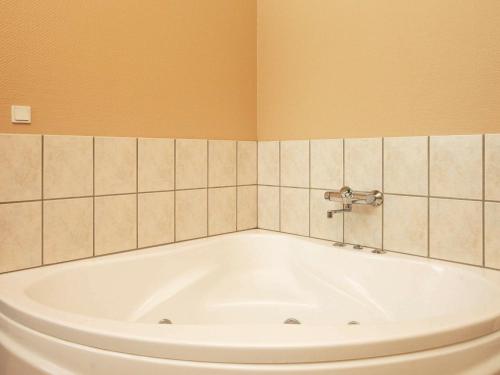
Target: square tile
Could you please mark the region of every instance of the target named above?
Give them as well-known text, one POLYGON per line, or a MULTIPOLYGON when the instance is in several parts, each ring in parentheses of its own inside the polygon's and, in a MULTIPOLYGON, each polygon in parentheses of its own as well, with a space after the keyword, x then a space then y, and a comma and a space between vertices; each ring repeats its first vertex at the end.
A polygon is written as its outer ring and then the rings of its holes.
POLYGON ((281 216, 281 231, 283 232, 307 236, 309 235, 309 189, 293 188, 281 188, 281 210, 280 208, 281 216))
POLYGON ((136 156, 137 140, 133 138, 95 137, 95 195, 115 194, 119 194, 136 192, 136 175, 137 165, 136 156))
POLYGON ((237 230, 243 230, 252 229, 257 227, 257 188, 256 184, 251 186, 241 186, 237 188, 237 230))
POLYGON ((281 158, 280 166, 281 170, 281 185, 284 186, 309 188, 309 141, 298 140, 300 141, 282 141, 280 146, 281 158))
POLYGON ((139 194, 138 199, 138 243, 139 247, 145 247, 174 242, 174 191, 171 192, 165 192, 147 193, 139 194))
POLYGON ((40 135, 26 135, 0 134, 0 202, 31 200, 41 199, 42 163, 42 139, 40 135))
POLYGON ((468 135, 466 136, 434 136, 430 137, 430 195, 440 197, 448 197, 478 199, 482 198, 482 135, 468 135))
POLYGON ((213 188, 209 189, 208 196, 208 234, 213 235, 232 232, 236 231, 236 187, 226 187, 224 188, 213 188))
POLYGON ((207 140, 195 139, 176 139, 176 189, 186 189, 203 188, 207 187, 207 140))
POLYGON ((44 160, 44 165, 43 169, 44 177, 44 183, 43 190, 44 198, 55 198, 93 196, 93 138, 82 136, 53 136, 49 135, 44 137, 44 150, 43 154, 44 160))
POLYGON ((206 237, 208 224, 207 219, 207 189, 197 189, 195 190, 190 190, 176 191, 175 206, 176 204, 175 214, 176 218, 176 236, 175 240, 179 241, 197 238, 206 237))
POLYGON ((500 269, 500 203, 485 202, 485 266, 500 269))
POLYGON ((340 189, 343 185, 343 139, 324 139, 322 140, 311 140, 310 146, 311 148, 311 188, 330 189, 340 189))
POLYGON ((43 230, 44 234, 43 241, 43 263, 48 264, 84 258, 93 256, 93 198, 77 198, 75 199, 68 199, 44 201, 43 219, 44 221, 43 230))
POLYGON ((384 248, 390 250, 416 255, 427 256, 428 252, 428 232, 428 197, 399 196, 384 194, 383 210, 384 220, 383 230, 384 248))
POLYGON ((485 200, 493 200, 500 201, 500 134, 487 134, 485 137, 485 200))
POLYGON ((237 185, 251 185, 257 183, 257 141, 238 141, 237 146, 237 185))
POLYGON ((430 198, 430 257, 477 265, 482 265, 482 202, 447 199, 440 199, 430 198))
POLYGON ((341 209, 342 205, 339 203, 328 201, 324 199, 324 190, 311 190, 310 195, 310 204, 311 208, 310 217, 310 236, 312 237, 334 241, 343 241, 343 214, 334 214, 332 218, 327 218, 327 210, 341 209))
POLYGON ((361 191, 382 190, 382 138, 361 138, 359 139, 345 139, 345 185, 349 186, 356 191, 361 191))
POLYGON ((258 228, 277 231, 280 230, 280 196, 279 187, 269 186, 258 186, 258 228))
POLYGON ((174 162, 175 142, 173 139, 151 138, 138 138, 138 188, 140 192, 148 192, 170 190, 174 190, 174 162))
POLYGON ((422 136, 417 137, 402 137, 384 138, 384 192, 389 193, 419 195, 428 195, 428 137, 422 136))
POLYGON ((95 197, 95 254, 98 255, 133 249, 137 247, 136 239, 137 239, 136 213, 137 203, 137 197, 134 193, 129 195, 123 195, 99 197, 95 197))
POLYGON ((42 251, 42 213, 41 202, 26 202, 18 203, 4 204, 0 205, 0 272, 4 272, 37 266, 41 265, 42 251))
POLYGON ((279 141, 258 141, 258 183, 262 185, 271 185, 278 186, 280 183, 280 159, 280 146, 279 141))
POLYGON ((234 186, 236 185, 236 142, 227 140, 209 140, 209 175, 208 180, 209 187, 234 186))
POLYGON ((344 213, 344 238, 346 243, 356 244, 376 248, 382 248, 382 207, 377 207, 357 205, 353 205, 352 212, 344 213))

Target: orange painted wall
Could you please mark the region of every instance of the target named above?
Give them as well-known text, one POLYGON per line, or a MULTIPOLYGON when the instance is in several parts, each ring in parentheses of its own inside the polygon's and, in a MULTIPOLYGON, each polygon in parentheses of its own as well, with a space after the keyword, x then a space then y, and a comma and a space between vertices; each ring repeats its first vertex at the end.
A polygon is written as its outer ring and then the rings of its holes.
POLYGON ((366 1, 338 0, 108 0, 65 1, 61 0, 3 0, 0 9, 0 133, 19 132, 29 133, 239 139, 280 139, 500 132, 500 2, 495 0, 388 0, 366 1), (33 122, 30 126, 10 124, 10 104, 27 104, 33 107, 33 122))
POLYGON ((258 0, 258 139, 284 139, 449 134, 500 132, 500 0, 387 0, 365 1, 340 0, 258 0))
POLYGON ((92 0, 78 1, 56 0, 2 0, 0 7, 0 133, 29 133, 239 139, 256 139, 256 4, 254 0, 92 0), (11 125, 10 120, 10 104, 32 105, 33 121, 31 125, 11 125))

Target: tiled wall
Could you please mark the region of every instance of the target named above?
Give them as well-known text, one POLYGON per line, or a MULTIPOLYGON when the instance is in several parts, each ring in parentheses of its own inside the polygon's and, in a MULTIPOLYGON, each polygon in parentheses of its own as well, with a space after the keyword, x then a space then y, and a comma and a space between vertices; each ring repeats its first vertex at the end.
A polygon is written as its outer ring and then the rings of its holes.
POLYGON ((9 271, 254 228, 260 228, 367 246, 411 254, 500 269, 500 135, 488 135, 282 141, 239 141, 22 135, 0 135, 0 273, 9 271), (337 189, 346 184, 357 190, 380 189, 386 194, 382 207, 353 206, 353 212, 326 217, 326 210, 342 206, 323 200, 324 191, 337 189))
POLYGON ((0 272, 4 272, 105 254, 254 228, 257 224, 257 143, 252 141, 234 141, 66 136, 14 135, 0 135, 0 272))
POLYGON ((281 141, 263 141, 258 143, 258 227, 266 229, 366 246, 427 257, 500 269, 500 134, 487 135, 415 137, 281 141), (353 206, 353 212, 335 215, 330 220, 326 216, 326 210, 341 208, 340 204, 323 200, 324 190, 337 190, 344 185, 350 186, 355 190, 382 190, 386 196, 382 207, 353 206))

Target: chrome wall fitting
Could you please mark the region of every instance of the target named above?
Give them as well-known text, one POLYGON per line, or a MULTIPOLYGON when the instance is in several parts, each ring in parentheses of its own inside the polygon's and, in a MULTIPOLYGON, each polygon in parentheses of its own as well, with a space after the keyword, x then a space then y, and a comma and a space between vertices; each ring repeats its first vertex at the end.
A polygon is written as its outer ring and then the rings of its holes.
POLYGON ((381 249, 376 249, 372 250, 372 253, 379 254, 385 254, 386 252, 385 250, 381 249))
POLYGON ((325 200, 327 200, 342 203, 342 209, 331 210, 327 211, 327 217, 332 218, 334 214, 352 211, 352 205, 369 205, 376 207, 383 204, 383 193, 377 190, 369 191, 354 191, 348 186, 344 186, 338 191, 327 191, 324 195, 325 200))
POLYGON ((363 246, 359 245, 354 245, 353 248, 358 250, 363 249, 363 246))
POLYGON ((339 247, 343 247, 347 245, 346 244, 342 242, 335 242, 334 241, 333 246, 339 247))

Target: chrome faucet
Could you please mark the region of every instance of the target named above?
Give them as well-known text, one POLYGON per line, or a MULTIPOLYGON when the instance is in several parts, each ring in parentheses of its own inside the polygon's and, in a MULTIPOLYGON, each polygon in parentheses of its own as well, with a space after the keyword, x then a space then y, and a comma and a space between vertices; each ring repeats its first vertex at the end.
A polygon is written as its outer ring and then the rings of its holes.
POLYGON ((377 190, 369 191, 354 191, 348 186, 344 186, 338 191, 329 191, 325 192, 324 197, 326 200, 338 202, 342 203, 343 207, 340 209, 331 210, 327 211, 327 217, 332 218, 334 214, 345 212, 352 212, 352 204, 370 205, 376 207, 382 205, 383 201, 383 193, 377 190))

